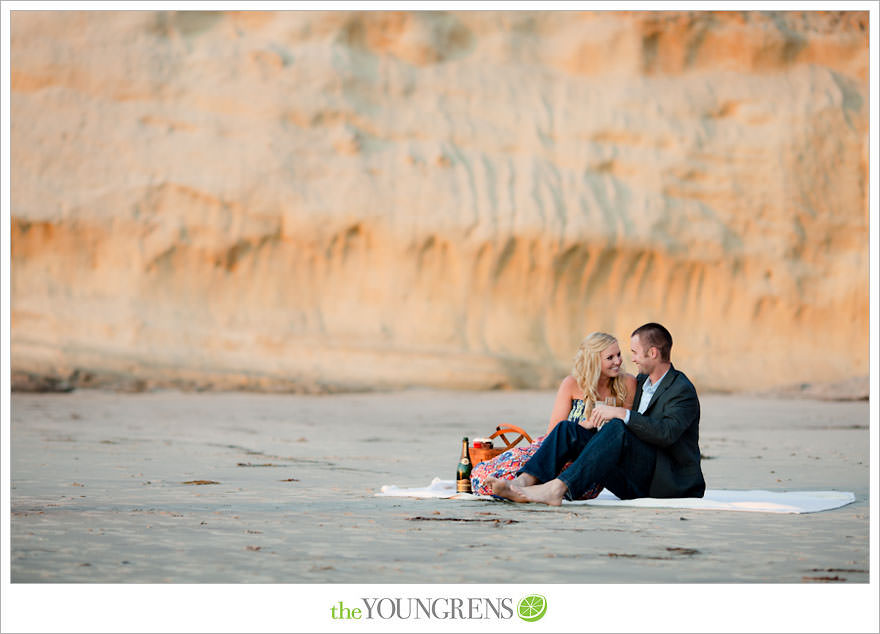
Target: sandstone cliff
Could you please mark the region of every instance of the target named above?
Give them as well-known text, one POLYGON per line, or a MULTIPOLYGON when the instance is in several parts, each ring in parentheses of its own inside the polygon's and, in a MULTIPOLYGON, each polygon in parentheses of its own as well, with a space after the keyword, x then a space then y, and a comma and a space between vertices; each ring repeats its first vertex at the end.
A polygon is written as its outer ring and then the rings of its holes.
POLYGON ((15 12, 11 20, 12 370, 20 377, 51 377, 82 385, 108 384, 313 390, 424 385, 463 387, 550 387, 565 374, 578 341, 592 329, 615 333, 628 351, 629 331, 649 319, 665 322, 675 336, 674 359, 702 389, 754 389, 868 374, 868 58, 866 13, 275 12, 15 12))

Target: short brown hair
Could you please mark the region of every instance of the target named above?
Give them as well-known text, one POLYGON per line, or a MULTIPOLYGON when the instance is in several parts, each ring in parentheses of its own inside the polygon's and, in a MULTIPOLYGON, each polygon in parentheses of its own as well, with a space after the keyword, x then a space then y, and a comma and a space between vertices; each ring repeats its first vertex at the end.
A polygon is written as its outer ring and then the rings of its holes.
POLYGON ((660 355, 662 361, 669 362, 672 344, 672 336, 666 328, 658 323, 651 322, 641 326, 634 331, 631 336, 639 336, 640 341, 649 348, 656 347, 660 355))

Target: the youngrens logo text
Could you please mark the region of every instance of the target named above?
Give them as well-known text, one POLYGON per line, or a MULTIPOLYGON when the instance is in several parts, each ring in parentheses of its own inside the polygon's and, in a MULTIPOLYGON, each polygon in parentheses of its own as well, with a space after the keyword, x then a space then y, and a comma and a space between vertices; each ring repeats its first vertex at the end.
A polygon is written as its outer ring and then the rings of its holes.
POLYGON ((423 598, 377 597, 362 597, 359 604, 346 604, 341 600, 330 607, 331 618, 335 620, 387 620, 392 619, 411 620, 510 620, 516 615, 524 621, 533 622, 542 618, 548 609, 545 597, 538 595, 528 595, 515 604, 511 597, 472 597, 468 598, 450 597, 423 598))
POLYGON ((380 619, 386 620, 390 619, 473 620, 490 619, 504 620, 512 618, 515 612, 513 600, 509 597, 491 598, 477 598, 439 597, 433 598, 365 597, 360 599, 361 605, 349 606, 340 601, 331 607, 331 618, 344 620, 361 619, 371 620, 380 619))

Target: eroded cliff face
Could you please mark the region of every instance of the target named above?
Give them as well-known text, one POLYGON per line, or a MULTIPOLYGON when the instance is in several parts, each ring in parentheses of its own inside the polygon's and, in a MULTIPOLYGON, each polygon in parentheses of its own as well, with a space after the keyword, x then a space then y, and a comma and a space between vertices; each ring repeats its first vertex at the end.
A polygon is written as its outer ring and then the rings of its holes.
POLYGON ((146 384, 310 390, 419 385, 462 387, 551 387, 566 373, 578 341, 593 329, 619 335, 626 352, 632 328, 652 319, 667 324, 675 339, 672 359, 703 389, 753 389, 868 374, 868 61, 866 13, 281 12, 277 13, 13 12, 11 22, 12 371, 94 384, 115 380, 146 384))

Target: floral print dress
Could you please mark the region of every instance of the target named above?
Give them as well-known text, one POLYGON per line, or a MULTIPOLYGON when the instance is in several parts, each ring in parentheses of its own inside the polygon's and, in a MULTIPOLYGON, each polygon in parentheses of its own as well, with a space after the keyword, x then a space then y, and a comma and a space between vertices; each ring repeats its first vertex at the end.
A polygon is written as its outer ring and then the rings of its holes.
MULTIPOLYGON (((479 463, 473 467, 471 475, 472 492, 477 495, 494 495, 491 489, 487 484, 487 479, 491 477, 512 480, 539 448, 546 437, 546 435, 537 438, 531 443, 525 446, 517 446, 502 453, 490 460, 479 463)), ((567 421, 579 422, 585 418, 584 413, 585 402, 581 399, 572 399, 572 405, 567 421)), ((587 489, 581 499, 592 499, 599 495, 603 488, 602 484, 596 484, 587 489)))

